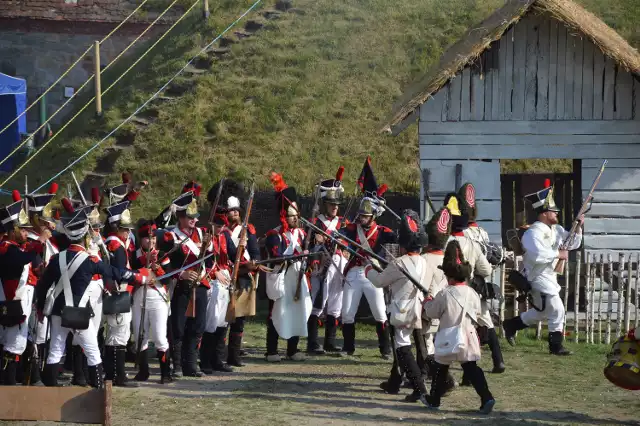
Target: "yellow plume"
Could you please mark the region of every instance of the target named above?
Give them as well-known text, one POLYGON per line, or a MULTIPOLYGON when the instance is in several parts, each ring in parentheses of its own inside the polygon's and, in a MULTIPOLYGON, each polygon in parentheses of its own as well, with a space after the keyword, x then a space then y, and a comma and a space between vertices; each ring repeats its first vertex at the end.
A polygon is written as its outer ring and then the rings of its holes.
POLYGON ((453 215, 457 216, 461 216, 461 211, 460 211, 458 202, 457 198, 453 197, 451 197, 446 207, 450 212, 453 215))

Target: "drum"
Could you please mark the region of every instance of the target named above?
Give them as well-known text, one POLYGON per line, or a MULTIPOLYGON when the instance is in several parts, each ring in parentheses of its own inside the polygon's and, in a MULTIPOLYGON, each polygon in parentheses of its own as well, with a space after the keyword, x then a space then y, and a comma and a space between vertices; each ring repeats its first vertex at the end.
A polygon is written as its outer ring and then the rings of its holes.
POLYGON ((605 377, 613 384, 624 389, 631 390, 640 390, 640 341, 636 340, 633 330, 630 333, 619 338, 612 348, 612 352, 608 353, 608 360, 604 370, 605 377))

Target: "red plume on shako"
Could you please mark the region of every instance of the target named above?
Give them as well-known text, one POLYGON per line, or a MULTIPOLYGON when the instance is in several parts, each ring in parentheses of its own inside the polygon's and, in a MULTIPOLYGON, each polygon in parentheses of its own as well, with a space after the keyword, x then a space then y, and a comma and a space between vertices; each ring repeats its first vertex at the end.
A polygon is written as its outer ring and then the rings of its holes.
POLYGON ((91 194, 92 202, 97 205, 100 204, 101 199, 100 192, 99 188, 95 187, 93 187, 91 191, 91 194))
POLYGON ((21 198, 20 194, 18 190, 13 190, 12 193, 12 197, 14 202, 20 201, 21 199, 21 198))
POLYGON ((546 180, 545 178, 544 184, 544 188, 549 188, 551 185, 551 180, 547 178, 546 180))
POLYGON ((61 201, 62 205, 67 213, 71 214, 74 213, 75 210, 71 202, 68 198, 63 198, 61 201))
POLYGON ((56 194, 58 190, 59 187, 57 183, 53 182, 55 183, 52 183, 49 189, 49 194, 56 194))

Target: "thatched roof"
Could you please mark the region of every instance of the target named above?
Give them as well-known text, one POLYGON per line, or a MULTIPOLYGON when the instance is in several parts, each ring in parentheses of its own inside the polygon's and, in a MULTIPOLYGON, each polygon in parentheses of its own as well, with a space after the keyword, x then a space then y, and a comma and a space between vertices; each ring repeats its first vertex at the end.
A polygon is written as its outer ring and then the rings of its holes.
POLYGON ((390 132, 402 122, 468 64, 474 61, 488 48, 491 43, 501 38, 508 28, 519 20, 530 10, 548 14, 573 30, 581 33, 601 49, 604 54, 610 57, 626 70, 640 77, 640 53, 616 32, 596 16, 571 0, 508 0, 505 5, 477 26, 469 30, 463 38, 449 48, 443 55, 438 65, 431 69, 424 78, 410 86, 396 103, 392 113, 381 129, 382 132, 390 132))

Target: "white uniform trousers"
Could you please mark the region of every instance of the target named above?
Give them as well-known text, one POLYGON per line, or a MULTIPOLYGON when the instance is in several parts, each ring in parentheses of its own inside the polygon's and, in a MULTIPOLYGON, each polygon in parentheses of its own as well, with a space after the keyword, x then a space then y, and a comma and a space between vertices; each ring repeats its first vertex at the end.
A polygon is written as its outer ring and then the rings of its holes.
POLYGON ((26 348, 29 331, 29 318, 31 314, 33 297, 34 291, 34 287, 30 285, 25 285, 20 291, 21 306, 26 319, 23 323, 10 327, 4 327, 3 338, 4 351, 8 352, 15 355, 22 355, 26 348))
POLYGON ((486 327, 490 329, 494 328, 494 324, 493 324, 489 307, 489 303, 485 300, 481 300, 481 315, 478 316, 478 324, 482 327, 486 327))
MULTIPOLYGON (((528 310, 520 315, 522 322, 528 326, 532 326, 538 322, 547 319, 548 321, 548 331, 553 332, 562 331, 562 327, 565 315, 564 305, 562 300, 558 294, 554 295, 546 295, 546 303, 545 308, 541 313, 532 307, 528 310)), ((531 294, 535 305, 540 308, 542 307, 542 301, 540 292, 532 289, 531 294)))
MULTIPOLYGON (((53 314, 50 318, 51 324, 51 335, 49 352, 46 362, 48 364, 56 364, 60 362, 65 351, 65 345, 67 336, 69 332, 73 332, 71 329, 62 327, 61 322, 61 317, 53 314)), ((77 339, 78 343, 82 348, 87 359, 88 366, 95 366, 102 362, 99 348, 98 346, 97 331, 94 327, 94 323, 90 320, 89 327, 85 330, 79 330, 74 333, 74 340, 77 339)))
MULTIPOLYGON (((169 347, 167 336, 167 322, 169 314, 169 305, 157 289, 150 286, 147 290, 145 310, 145 316, 143 324, 143 337, 141 350, 147 350, 150 339, 154 343, 156 350, 166 352, 169 347)), ((135 291, 133 299, 132 314, 132 323, 135 342, 137 343, 139 338, 140 322, 142 314, 143 290, 140 288, 135 291)), ((165 292, 165 297, 168 297, 165 292)))
MULTIPOLYGON (((112 315, 107 315, 106 318, 108 327, 107 329, 105 341, 105 346, 125 346, 128 344, 131 334, 131 330, 130 330, 132 318, 132 314, 131 311, 127 313, 112 315)), ((127 284, 120 284, 119 291, 126 291, 127 284)))
POLYGON ((385 302, 383 289, 375 287, 366 277, 364 271, 364 267, 356 266, 349 270, 347 274, 343 291, 342 324, 353 324, 356 316, 361 298, 363 294, 366 298, 372 314, 377 322, 383 322, 387 320, 385 302))
MULTIPOLYGON (((90 321, 93 323, 94 329, 97 334, 102 324, 102 302, 103 288, 104 286, 102 278, 98 280, 92 280, 87 290, 89 292, 88 299, 89 297, 89 302, 92 307, 94 314, 90 321)), ((77 335, 74 334, 73 338, 72 345, 80 345, 77 335)))
POLYGON ((412 345, 411 338, 414 329, 412 328, 399 327, 395 327, 394 339, 395 341, 396 349, 403 347, 412 345))
POLYGON ((346 263, 346 259, 338 254, 335 254, 329 268, 324 276, 325 281, 322 287, 322 295, 318 294, 320 289, 320 275, 312 275, 311 280, 311 296, 315 306, 315 301, 317 297, 322 297, 322 301, 321 308, 312 308, 312 315, 320 316, 324 310, 326 314, 337 318, 341 316, 343 293, 343 284, 342 271, 346 263), (336 270, 336 265, 341 269, 339 274, 336 270))
MULTIPOLYGON (((223 285, 217 280, 213 280, 211 283, 211 287, 208 291, 208 299, 205 332, 208 333, 214 333, 220 327, 226 327, 228 324, 226 320, 226 315, 227 309, 230 299, 229 290, 228 286, 223 285)), ((227 270, 222 272, 229 276, 227 270)))

